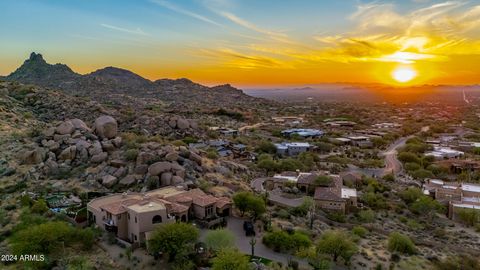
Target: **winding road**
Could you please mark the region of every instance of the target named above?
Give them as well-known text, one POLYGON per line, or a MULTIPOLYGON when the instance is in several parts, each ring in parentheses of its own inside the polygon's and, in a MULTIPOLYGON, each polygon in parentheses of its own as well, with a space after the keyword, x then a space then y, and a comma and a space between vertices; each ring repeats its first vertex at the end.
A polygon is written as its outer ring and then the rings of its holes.
POLYGON ((398 160, 397 156, 398 152, 397 150, 405 145, 407 140, 415 136, 412 135, 411 136, 403 137, 397 140, 388 147, 385 151, 380 154, 380 156, 383 156, 385 160, 385 166, 383 170, 383 175, 387 174, 392 173, 396 176, 400 174, 403 170, 403 168, 402 163, 398 160))

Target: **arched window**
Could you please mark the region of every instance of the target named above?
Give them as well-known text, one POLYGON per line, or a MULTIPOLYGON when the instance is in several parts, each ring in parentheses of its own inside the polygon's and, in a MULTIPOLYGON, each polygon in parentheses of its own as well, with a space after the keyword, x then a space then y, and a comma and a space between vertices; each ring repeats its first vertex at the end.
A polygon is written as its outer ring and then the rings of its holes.
POLYGON ((152 220, 152 224, 161 223, 162 221, 162 217, 159 215, 155 215, 157 216, 154 216, 152 220))

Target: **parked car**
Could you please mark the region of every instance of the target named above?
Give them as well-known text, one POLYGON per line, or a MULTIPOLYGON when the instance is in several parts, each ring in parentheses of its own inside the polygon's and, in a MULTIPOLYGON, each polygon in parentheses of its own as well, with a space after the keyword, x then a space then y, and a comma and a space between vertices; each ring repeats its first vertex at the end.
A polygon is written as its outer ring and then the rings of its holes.
POLYGON ((244 232, 245 230, 245 235, 248 236, 255 236, 256 232, 255 234, 254 224, 250 221, 244 221, 243 226, 244 232))

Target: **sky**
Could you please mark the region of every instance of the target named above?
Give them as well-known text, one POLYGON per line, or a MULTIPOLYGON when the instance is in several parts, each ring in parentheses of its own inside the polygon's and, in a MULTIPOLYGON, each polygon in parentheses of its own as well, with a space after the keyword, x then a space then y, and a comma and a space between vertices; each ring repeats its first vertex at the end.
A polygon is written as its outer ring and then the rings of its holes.
POLYGON ((437 1, 431 0, 343 0, 339 1, 319 0, 134 0, 1 0, 0 5, 0 75, 7 75, 14 70, 34 51, 42 54, 48 63, 65 63, 81 75, 108 66, 125 68, 151 80, 163 78, 186 78, 209 85, 229 83, 239 87, 282 86, 342 82, 369 83, 383 83, 395 85, 440 84, 480 84, 480 0, 437 1))

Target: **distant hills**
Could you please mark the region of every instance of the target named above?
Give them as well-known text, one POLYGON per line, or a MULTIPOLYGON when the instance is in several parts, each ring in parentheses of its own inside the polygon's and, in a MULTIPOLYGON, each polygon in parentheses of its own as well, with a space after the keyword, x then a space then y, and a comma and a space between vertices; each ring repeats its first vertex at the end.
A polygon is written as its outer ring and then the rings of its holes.
POLYGON ((264 100, 246 95, 240 90, 228 85, 209 87, 198 84, 186 79, 162 79, 155 81, 151 81, 128 70, 114 67, 108 67, 83 75, 75 72, 65 64, 48 64, 41 54, 33 52, 27 60, 17 69, 3 79, 11 81, 16 81, 27 84, 33 84, 45 87, 59 89, 69 94, 80 96, 88 96, 98 101, 121 104, 128 97, 148 99, 158 99, 173 106, 192 105, 200 105, 213 107, 234 106, 250 103, 262 103, 264 100))
POLYGON ((319 102, 390 102, 394 103, 415 102, 438 102, 454 104, 466 103, 465 99, 480 102, 480 85, 474 85, 459 86, 449 85, 424 85, 405 87, 397 87, 383 84, 337 83, 330 83, 326 84, 319 84, 302 87, 279 88, 245 89, 244 92, 249 95, 256 97, 279 101, 300 102, 319 102))

